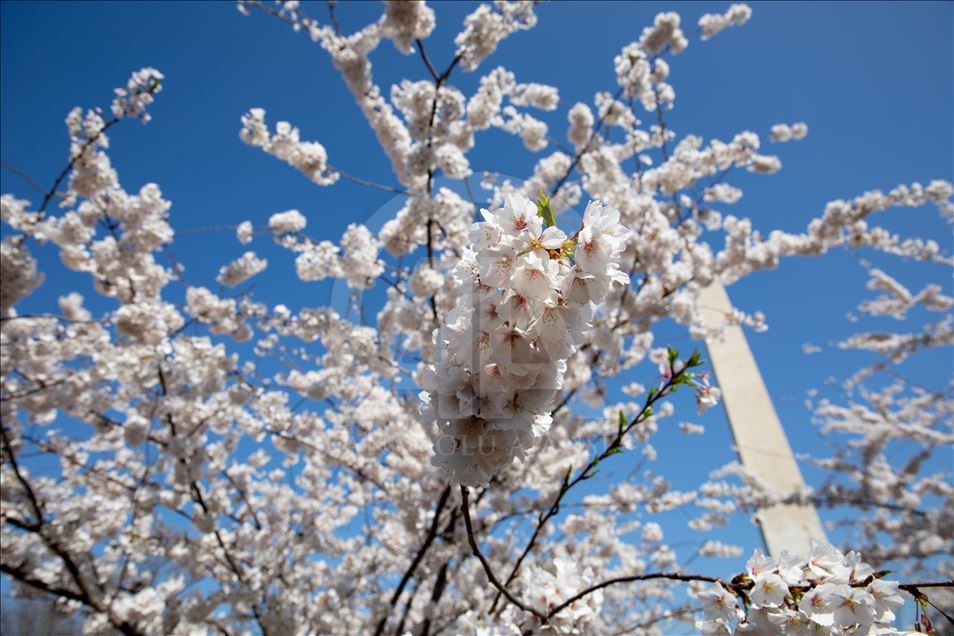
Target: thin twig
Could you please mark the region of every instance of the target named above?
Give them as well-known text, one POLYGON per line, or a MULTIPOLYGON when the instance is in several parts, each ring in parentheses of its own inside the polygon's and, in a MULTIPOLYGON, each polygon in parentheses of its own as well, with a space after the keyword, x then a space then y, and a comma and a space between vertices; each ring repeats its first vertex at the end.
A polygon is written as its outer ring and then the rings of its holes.
POLYGON ((0 161, 0 166, 6 169, 26 182, 41 194, 45 194, 47 192, 40 183, 22 171, 4 161, 0 161))
POLYGON ((659 579, 673 580, 687 582, 696 581, 727 584, 720 578, 701 575, 689 575, 672 572, 667 573, 654 573, 613 578, 594 585, 576 594, 557 606, 548 613, 545 620, 548 620, 574 603, 594 592, 612 585, 631 582, 659 579))
MULTIPOLYGON (((68 163, 59 174, 51 187, 46 193, 42 202, 38 210, 38 217, 42 218, 47 206, 58 190, 62 182, 66 177, 79 159, 85 154, 86 150, 93 146, 106 131, 120 121, 122 117, 114 117, 104 123, 97 133, 87 139, 80 147, 78 152, 70 158, 68 163)), ((159 84, 154 82, 147 90, 146 93, 151 94, 159 84)))
MULTIPOLYGON (((627 433, 638 424, 648 419, 652 412, 652 406, 660 399, 672 393, 682 375, 689 371, 687 367, 672 374, 660 390, 647 396, 646 400, 640 412, 625 426, 621 426, 604 451, 599 455, 590 461, 588 465, 578 472, 574 479, 570 479, 571 473, 569 469, 564 477, 557 495, 547 511, 538 515, 538 521, 533 533, 524 550, 515 563, 504 585, 509 585, 516 577, 523 562, 533 549, 542 531, 551 518, 558 514, 562 500, 569 491, 580 482, 595 476, 595 470, 601 461, 618 452, 627 433)), ((491 612, 495 608, 500 597, 499 593, 491 606, 491 612)))
POLYGON ((337 18, 335 10, 336 0, 327 0, 328 12, 336 35, 341 36, 341 31, 339 22, 337 18))
POLYGON ((353 183, 367 187, 387 192, 398 194, 407 194, 407 190, 374 182, 354 176, 339 169, 329 164, 328 169, 342 178, 353 183))

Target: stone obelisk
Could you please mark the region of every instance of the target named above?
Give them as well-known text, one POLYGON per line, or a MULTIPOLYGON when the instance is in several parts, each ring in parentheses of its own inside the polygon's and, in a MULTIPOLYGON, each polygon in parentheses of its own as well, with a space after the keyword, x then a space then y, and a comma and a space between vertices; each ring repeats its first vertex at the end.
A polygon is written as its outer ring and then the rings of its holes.
MULTIPOLYGON (((705 327, 724 327, 721 336, 710 338, 706 343, 729 423, 742 464, 750 471, 779 492, 789 492, 804 487, 804 482, 795 458, 742 329, 736 325, 725 326, 732 308, 724 286, 718 280, 702 291, 698 302, 705 327)), ((777 505, 761 509, 756 513, 768 553, 776 558, 784 549, 807 557, 810 540, 825 542, 826 536, 815 508, 810 505, 777 505)))

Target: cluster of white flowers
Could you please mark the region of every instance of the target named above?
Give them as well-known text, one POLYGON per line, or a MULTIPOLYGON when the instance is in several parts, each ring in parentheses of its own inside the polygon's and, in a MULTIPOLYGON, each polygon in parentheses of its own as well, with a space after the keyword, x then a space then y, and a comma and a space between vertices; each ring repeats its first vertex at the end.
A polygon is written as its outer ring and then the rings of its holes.
POLYGON ((154 95, 160 92, 162 88, 161 83, 165 76, 155 69, 147 67, 134 72, 128 81, 126 88, 115 88, 116 97, 113 101, 111 108, 113 115, 118 118, 125 117, 138 117, 144 124, 150 120, 150 116, 145 110, 154 100, 154 95))
POLYGON ((364 225, 356 224, 350 224, 343 235, 341 241, 341 247, 343 251, 341 258, 341 268, 350 287, 361 289, 371 286, 383 270, 383 265, 377 258, 379 246, 378 241, 364 225))
POLYGON ((236 227, 236 237, 241 244, 248 244, 253 240, 254 228, 250 221, 244 221, 236 227))
POLYGON ((295 233, 304 230, 307 225, 307 219, 297 210, 290 210, 288 211, 274 214, 269 217, 268 227, 277 238, 284 233, 295 233))
POLYGON ((42 273, 37 270, 37 263, 30 253, 25 244, 14 237, 7 237, 0 242, 0 284, 0 316, 7 317, 19 299, 29 294, 42 283, 44 277, 42 273))
POLYGON ((771 127, 770 140, 774 142, 783 142, 791 140, 801 140, 805 138, 808 132, 808 128, 806 124, 802 122, 798 122, 791 125, 783 124, 777 124, 771 127))
POLYGON ((411 45, 415 39, 423 39, 428 37, 436 24, 434 11, 422 0, 387 0, 385 14, 383 19, 382 30, 384 36, 392 39, 396 48, 405 55, 413 52, 411 45))
POLYGON ((70 189, 79 196, 90 197, 115 187, 117 183, 117 176, 106 153, 101 150, 108 147, 108 138, 104 132, 106 125, 99 112, 90 109, 84 116, 81 108, 75 107, 67 116, 66 123, 70 136, 71 157, 73 158, 74 170, 70 177, 70 189))
MULTIPOLYGON (((653 111, 659 106, 672 109, 675 98, 674 87, 665 81, 669 76, 670 68, 667 62, 662 58, 647 52, 646 45, 642 40, 628 44, 614 59, 617 81, 622 95, 628 99, 638 99, 647 111, 653 111)), ((647 146, 643 140, 645 133, 635 129, 636 117, 619 102, 611 99, 608 93, 602 93, 597 95, 597 105, 602 101, 601 114, 608 125, 621 126, 633 139, 632 147, 637 148, 647 146)), ((662 130, 656 126, 653 131, 657 134, 662 134, 662 130)), ((682 34, 677 28, 675 33, 682 34)))
POLYGON ((559 99, 558 89, 555 87, 538 83, 522 83, 514 86, 511 98, 512 103, 519 106, 531 106, 538 109, 549 111, 556 109, 559 99))
POLYGON ((400 209, 395 217, 384 224, 379 233, 379 238, 383 246, 391 255, 400 256, 409 253, 419 246, 426 245, 428 238, 428 224, 432 229, 432 247, 439 246, 444 249, 463 248, 468 242, 468 229, 472 222, 475 207, 450 188, 439 188, 432 198, 413 197, 400 209), (433 236, 433 227, 437 223, 443 230, 436 241, 433 236))
POLYGON ((253 251, 247 251, 239 257, 220 268, 218 276, 216 280, 221 284, 230 287, 234 287, 255 275, 265 270, 267 266, 267 259, 259 258, 253 251))
POLYGON ((236 300, 219 298, 209 290, 205 288, 189 287, 186 293, 186 312, 203 324, 208 324, 212 334, 229 334, 237 341, 244 341, 252 338, 252 331, 248 324, 242 321, 237 309, 236 300))
MULTIPOLYGON (((544 615, 582 591, 586 590, 599 581, 591 568, 580 568, 574 561, 564 557, 557 557, 547 566, 538 566, 528 567, 521 575, 521 584, 524 590, 523 599, 527 607, 531 608, 544 615)), ((558 634, 579 634, 587 632, 587 625, 600 611, 603 600, 602 591, 597 590, 568 606, 547 623, 546 632, 554 632, 558 634)), ((540 627, 539 622, 535 615, 526 612, 521 625, 522 630, 534 630, 540 627)))
POLYGON ((839 199, 828 203, 822 216, 811 221, 803 234, 794 234, 775 230, 764 238, 752 229, 751 221, 727 215, 721 224, 726 234, 725 248, 716 255, 713 265, 728 283, 757 269, 776 266, 782 257, 793 255, 818 255, 838 246, 848 245, 854 248, 869 247, 886 253, 909 257, 919 260, 945 262, 948 258, 935 240, 903 239, 883 228, 869 225, 868 216, 893 207, 919 207, 933 202, 943 211, 949 206, 954 187, 950 182, 935 180, 924 186, 919 183, 898 186, 886 194, 878 190, 870 191, 849 201, 839 199))
POLYGON ((619 224, 619 212, 594 201, 588 205, 580 231, 571 238, 555 226, 545 227, 535 203, 519 194, 511 194, 503 207, 482 213, 484 220, 471 228, 472 249, 466 249, 453 274, 459 290, 456 303, 436 335, 440 360, 420 373, 425 416, 438 423, 439 435, 434 444, 435 464, 443 468, 453 481, 468 485, 485 484, 495 472, 518 458, 522 460, 535 441, 549 430, 554 399, 563 384, 566 363, 589 326, 597 302, 609 293, 614 283, 627 284, 630 278, 619 269, 619 258, 629 232, 619 224))
POLYGON ((664 535, 661 527, 658 523, 652 522, 644 524, 642 531, 642 540, 647 543, 652 543, 661 541, 664 535))
POLYGON ((556 109, 559 99, 559 93, 555 87, 537 83, 516 83, 513 73, 498 67, 480 79, 480 88, 467 103, 466 113, 468 127, 474 130, 483 130, 493 126, 521 137, 526 147, 533 151, 542 150, 547 144, 548 127, 545 123, 528 114, 519 112, 514 106, 528 106, 548 111, 556 109), (503 101, 506 96, 511 104, 503 107, 503 101))
POLYGON ((680 27, 681 18, 676 12, 664 12, 656 15, 653 25, 644 28, 639 41, 639 47, 651 54, 658 54, 667 48, 672 54, 677 54, 685 50, 688 45, 688 41, 680 27))
POLYGON ((525 113, 520 113, 510 105, 502 109, 501 123, 500 127, 507 132, 520 136, 525 146, 529 150, 536 152, 544 149, 547 144, 548 127, 545 123, 525 113))
POLYGON ((117 332, 129 337, 136 342, 156 345, 162 343, 169 333, 174 332, 183 326, 184 320, 174 306, 168 303, 156 302, 138 302, 124 304, 115 313, 113 317, 117 332))
POLYGON ((706 540, 699 549, 699 554, 703 556, 723 558, 735 558, 743 555, 743 550, 740 546, 727 544, 718 540, 706 540))
POLYGON ((494 52, 501 41, 517 31, 532 28, 537 20, 533 10, 534 4, 533 0, 498 0, 493 7, 483 3, 465 19, 465 29, 456 37, 457 53, 461 60, 461 65, 467 70, 474 70, 483 60, 494 52))
MULTIPOLYGON (((307 218, 296 209, 271 215, 268 224, 275 242, 290 250, 298 253, 295 262, 297 276, 304 281, 316 281, 328 278, 344 278, 349 286, 355 289, 365 289, 371 286, 385 268, 377 257, 380 243, 363 224, 350 224, 342 236, 339 246, 327 240, 316 242, 301 234, 307 224, 307 218)), ((252 264, 247 253, 240 261, 246 264, 252 264)), ((238 274, 239 260, 229 265, 238 274)), ((257 272, 247 268, 248 275, 236 280, 240 281, 257 272)))
POLYGON ((865 633, 892 634, 901 633, 889 627, 895 619, 895 611, 903 605, 898 582, 886 580, 869 565, 863 562, 857 552, 843 553, 831 545, 814 544, 807 559, 784 552, 778 560, 766 557, 758 549, 747 563, 745 576, 734 578, 729 590, 721 584, 716 584, 697 595, 703 604, 705 619, 696 622, 696 627, 704 634, 758 633, 763 634, 827 634, 834 635, 865 633))
POLYGON ((697 410, 700 415, 704 413, 710 408, 717 405, 721 395, 721 389, 710 385, 708 379, 708 374, 704 372, 693 375, 691 386, 696 397, 697 406, 697 410))
POLYGON ((296 272, 299 278, 304 281, 316 281, 328 278, 340 277, 342 272, 339 256, 340 248, 329 241, 322 241, 316 244, 311 242, 304 243, 298 248, 300 252, 295 261, 296 272))
POLYGON ((654 110, 656 102, 651 80, 652 68, 648 56, 639 43, 634 42, 624 47, 622 52, 614 59, 618 85, 623 89, 623 96, 630 99, 639 99, 647 110, 654 110))
POLYGON ((733 26, 740 26, 746 23, 750 18, 752 14, 751 8, 747 5, 739 3, 731 5, 727 11, 722 14, 705 14, 698 20, 698 25, 702 31, 701 39, 705 41, 716 35, 726 28, 733 26))
POLYGON ((470 166, 463 153, 473 145, 472 137, 466 129, 461 128, 461 119, 465 110, 465 99, 462 93, 455 88, 443 87, 436 93, 434 83, 427 81, 412 82, 405 80, 392 88, 391 95, 392 102, 408 122, 408 131, 413 140, 405 157, 408 174, 426 175, 440 168, 448 178, 460 179, 470 174, 470 166))
POLYGON ((337 172, 329 170, 327 163, 327 152, 319 142, 304 142, 300 140, 299 130, 286 121, 278 121, 274 134, 271 134, 265 121, 265 110, 261 108, 253 108, 241 118, 243 127, 240 134, 241 139, 247 144, 260 147, 267 153, 293 166, 318 185, 330 185, 336 182, 339 176, 337 172))
POLYGON ((591 109, 584 103, 578 102, 568 111, 568 118, 570 125, 568 132, 568 138, 575 146, 579 147, 583 146, 589 141, 592 128, 595 119, 591 109))

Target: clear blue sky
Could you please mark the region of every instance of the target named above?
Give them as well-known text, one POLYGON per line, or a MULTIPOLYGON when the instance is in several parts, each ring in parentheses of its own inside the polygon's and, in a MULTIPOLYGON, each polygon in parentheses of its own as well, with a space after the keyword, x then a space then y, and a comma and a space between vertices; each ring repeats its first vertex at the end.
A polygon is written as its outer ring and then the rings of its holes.
MULTIPOLYGON (((108 106, 112 88, 121 85, 133 69, 153 65, 167 76, 147 127, 130 121, 112 130, 110 155, 127 191, 154 180, 173 204, 172 224, 180 233, 172 247, 190 283, 212 286, 218 266, 245 251, 230 232, 189 234, 182 229, 235 224, 247 218, 260 225, 273 213, 296 207, 309 217, 309 234, 336 241, 348 223, 365 221, 391 196, 345 182, 319 189, 293 169, 238 140, 239 118, 249 107, 264 106, 271 122, 286 118, 301 129, 303 138, 323 142, 334 165, 366 179, 395 184, 385 158, 326 54, 306 37, 263 15, 240 17, 232 2, 101 2, 81 3, 3 2, 0 6, 0 90, 0 157, 48 186, 65 163, 69 146, 62 120, 72 106, 108 106)), ((919 180, 954 179, 954 60, 952 3, 893 3, 753 3, 753 20, 702 44, 695 38, 686 52, 670 59, 677 103, 667 122, 675 131, 725 139, 746 128, 766 135, 772 123, 805 121, 811 130, 806 141, 774 146, 785 168, 771 177, 742 176, 732 182, 746 192, 735 213, 751 217, 757 229, 799 230, 832 199, 919 180)), ((765 310, 771 329, 767 334, 752 334, 749 339, 796 451, 821 450, 802 403, 806 390, 849 372, 868 357, 838 353, 804 357, 802 342, 824 344, 858 329, 843 319, 862 296, 866 275, 853 255, 838 253, 819 259, 788 262, 775 271, 759 274, 729 289, 740 308, 765 310)), ((590 102, 595 91, 614 89, 613 57, 661 10, 679 10, 688 31, 703 12, 722 12, 730 3, 556 2, 538 6, 539 26, 506 41, 481 70, 503 64, 521 80, 556 84, 561 90, 561 109, 545 117, 555 137, 565 138, 565 111, 576 101, 590 102)), ((259 300, 296 307, 326 303, 331 285, 297 283, 290 254, 272 249, 267 238, 252 244, 271 261, 255 293, 259 300)), ((721 413, 712 413, 705 437, 683 438, 674 433, 661 434, 660 447, 678 447, 686 463, 711 469, 732 458, 721 413)), ((491 132, 471 157, 474 170, 526 176, 533 157, 516 139, 491 132)), ((437 2, 438 26, 426 47, 439 68, 453 56, 452 40, 471 4, 437 2)), ((427 73, 417 56, 401 56, 386 42, 373 56, 376 78, 384 87, 402 78, 423 79, 427 73)), ((927 209, 892 214, 887 227, 906 235, 928 235, 952 252, 952 232, 927 209)), ((77 274, 56 273, 25 306, 50 311, 60 293, 88 284, 77 274)), ((380 14, 378 3, 341 2, 337 11, 346 32, 380 14)), ((37 193, 5 169, 0 172, 0 190, 37 201, 37 193)), ((699 482, 701 468, 680 472, 661 464, 654 468, 685 488, 699 482)), ((941 270, 904 265, 902 281, 916 287, 941 270)), ((951 360, 947 354, 914 371, 951 377, 951 360)), ((480 73, 456 73, 451 82, 469 94, 480 73)), ((683 400, 674 421, 696 420, 683 400)), ((321 20, 327 15, 323 2, 305 8, 321 20)), ((651 369, 645 368, 631 380, 645 381, 651 369)))

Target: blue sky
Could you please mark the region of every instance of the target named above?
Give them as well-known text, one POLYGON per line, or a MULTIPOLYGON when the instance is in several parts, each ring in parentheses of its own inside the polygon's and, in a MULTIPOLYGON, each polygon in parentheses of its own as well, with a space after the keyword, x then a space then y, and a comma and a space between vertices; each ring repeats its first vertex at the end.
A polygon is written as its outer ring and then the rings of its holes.
MULTIPOLYGON (((396 205, 389 194, 343 182, 320 189, 290 167, 239 141, 240 116, 251 107, 265 107, 270 123, 285 118, 326 147, 332 164, 355 175, 390 185, 395 183, 385 157, 326 54, 306 37, 261 14, 242 18, 231 2, 125 2, 52 3, 0 2, 0 158, 48 186, 67 160, 68 144, 63 119, 72 106, 107 106, 113 90, 136 68, 153 65, 167 76, 149 125, 128 122, 112 130, 110 155, 127 191, 154 180, 173 204, 172 223, 179 233, 171 250, 185 266, 188 282, 212 287, 219 266, 245 251, 230 232, 187 231, 249 220, 261 225, 274 213, 296 207, 309 218, 309 235, 336 240, 350 222, 363 222, 383 206, 396 205)), ((666 118, 675 132, 727 139, 746 129, 766 134, 773 123, 806 121, 810 131, 806 141, 774 146, 785 168, 770 177, 741 176, 731 181, 746 192, 734 213, 751 217, 756 228, 798 231, 832 199, 919 180, 954 179, 954 86, 953 3, 900 3, 753 3, 753 20, 702 44, 695 37, 686 53, 670 58, 677 106, 666 118)), ((786 262, 776 271, 760 273, 730 288, 732 299, 744 310, 764 309, 771 329, 749 340, 796 451, 822 450, 802 402, 808 388, 822 386, 828 376, 843 377, 869 357, 838 352, 805 357, 802 343, 826 344, 859 329, 843 318, 864 295, 865 273, 856 255, 841 252, 817 259, 786 262)), ((688 31, 702 13, 724 11, 729 3, 556 2, 538 6, 539 26, 506 41, 481 70, 504 64, 519 80, 557 84, 562 108, 544 116, 556 138, 565 138, 566 110, 576 101, 591 102, 594 91, 614 89, 613 57, 661 10, 678 10, 688 31)), ((712 412, 705 437, 684 438, 672 431, 660 435, 661 453, 675 449, 685 470, 658 463, 654 468, 684 489, 733 456, 721 412, 712 412)), ((290 255, 271 248, 268 238, 251 245, 270 260, 255 294, 259 301, 295 307, 326 304, 332 285, 298 283, 290 255)), ((471 155, 473 169, 528 175, 534 157, 516 139, 491 131, 471 155)), ((471 4, 435 2, 438 26, 426 45, 435 65, 442 69, 453 55, 452 40, 471 4)), ((906 236, 929 236, 953 252, 951 229, 929 208, 885 216, 885 226, 906 236)), ((427 78, 418 57, 402 56, 385 42, 372 58, 378 83, 427 78)), ((84 277, 55 269, 24 307, 51 311, 58 295, 88 285, 84 277)), ((341 3, 337 11, 345 31, 354 30, 380 13, 377 3, 341 3)), ((875 259, 893 266, 902 281, 916 288, 948 270, 875 259)), ((951 378, 952 361, 948 352, 925 360, 911 372, 951 378)), ((2 169, 0 191, 37 201, 39 195, 18 177, 2 169)), ((481 73, 460 73, 451 82, 469 95, 481 73)), ((696 419, 689 400, 682 399, 673 422, 696 419)), ((742 520, 737 541, 754 546, 757 536, 742 520)), ((676 329, 664 329, 674 344, 686 350, 693 345, 676 329)), ((326 16, 324 2, 305 8, 321 20, 326 16)), ((648 381, 651 369, 644 367, 626 381, 648 381)))

